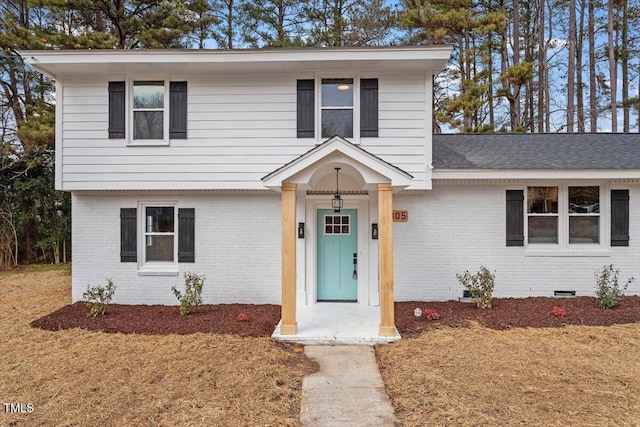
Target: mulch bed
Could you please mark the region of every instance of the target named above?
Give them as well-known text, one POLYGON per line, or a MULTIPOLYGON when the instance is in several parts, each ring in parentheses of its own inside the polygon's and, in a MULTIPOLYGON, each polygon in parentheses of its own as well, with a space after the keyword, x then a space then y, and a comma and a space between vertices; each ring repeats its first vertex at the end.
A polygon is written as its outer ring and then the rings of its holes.
POLYGON ((130 305, 110 304, 105 315, 100 315, 94 318, 88 318, 85 302, 75 302, 32 322, 31 326, 47 330, 57 330, 79 328, 94 331, 131 334, 177 334, 206 333, 227 334, 251 337, 270 337, 280 319, 280 306, 274 305, 229 304, 211 305, 202 305, 199 310, 185 316, 180 315, 178 306, 148 305, 130 305), (248 314, 248 321, 237 321, 239 313, 248 314))
POLYGON ((474 303, 454 301, 438 302, 396 302, 395 307, 396 327, 403 337, 417 336, 424 331, 445 326, 454 327, 467 327, 471 320, 489 328, 500 330, 531 327, 559 327, 568 325, 606 326, 640 322, 640 296, 624 296, 613 310, 600 309, 597 298, 589 297, 551 298, 542 297, 493 299, 491 309, 478 309, 474 303), (436 320, 414 317, 414 310, 418 307, 422 309, 435 309, 440 318, 436 320), (566 307, 566 315, 562 317, 552 314, 553 306, 566 307))
MULTIPOLYGON (((617 324, 640 322, 640 296, 625 296, 616 308, 607 311, 599 307, 597 299, 590 297, 560 298, 546 298, 540 297, 519 299, 511 298, 493 300, 493 309, 480 310, 472 303, 455 301, 439 302, 395 302, 395 319, 397 328, 403 337, 410 337, 435 328, 450 327, 466 327, 471 322, 477 322, 485 327, 501 330, 522 327, 559 327, 567 325, 607 326, 617 324), (414 317, 414 311, 416 307, 436 310, 440 318, 436 320, 414 317), (566 315, 561 317, 552 314, 553 306, 566 307, 566 315)), ((32 322, 32 326, 47 330, 56 330, 78 328, 95 331, 132 334, 177 334, 206 333, 227 334, 251 337, 270 337, 280 319, 280 306, 274 305, 227 304, 201 306, 199 311, 182 317, 177 306, 147 305, 128 305, 110 304, 106 315, 93 318, 86 318, 87 309, 82 301, 60 309, 32 322), (248 314, 248 321, 237 321, 240 313, 248 314)))

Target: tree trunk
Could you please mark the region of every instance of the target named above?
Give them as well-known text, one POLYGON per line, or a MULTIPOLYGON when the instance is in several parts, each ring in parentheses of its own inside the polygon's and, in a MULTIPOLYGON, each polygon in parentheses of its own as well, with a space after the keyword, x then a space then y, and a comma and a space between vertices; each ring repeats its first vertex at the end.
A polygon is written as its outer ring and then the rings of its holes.
MULTIPOLYGON (((519 64, 520 60, 520 11, 519 0, 513 0, 513 65, 519 64)), ((518 86, 517 91, 515 87, 510 90, 512 94, 513 98, 510 102, 511 116, 511 125, 512 131, 517 131, 520 126, 520 117, 521 113, 520 108, 520 91, 518 86)))
POLYGON ((574 133, 574 127, 575 83, 575 66, 576 58, 575 54, 576 46, 576 7, 575 0, 569 0, 569 27, 568 44, 569 48, 568 55, 567 90, 567 133, 574 133))
POLYGON ((584 133, 585 131, 584 96, 583 73, 583 69, 584 23, 584 8, 581 4, 579 18, 579 28, 576 35, 576 95, 577 129, 577 133, 584 133))
POLYGON ((547 53, 545 39, 545 1, 541 0, 539 5, 538 34, 538 97, 537 112, 538 116, 537 123, 537 131, 541 133, 545 132, 545 90, 546 86, 545 81, 547 59, 546 57, 547 53))
POLYGON ((628 133, 630 129, 630 116, 629 93, 629 54, 628 19, 628 4, 627 0, 621 2, 622 9, 621 26, 621 39, 620 48, 622 87, 622 92, 621 97, 623 109, 623 132, 628 133))
POLYGON ((598 120, 597 97, 596 71, 595 46, 595 0, 588 0, 588 32, 589 54, 589 104, 590 132, 597 132, 598 128, 597 122, 598 120))
POLYGON ((610 98, 611 128, 613 133, 617 133, 617 62, 615 52, 614 27, 614 14, 613 1, 608 1, 608 22, 607 26, 608 38, 608 54, 610 78, 610 98))

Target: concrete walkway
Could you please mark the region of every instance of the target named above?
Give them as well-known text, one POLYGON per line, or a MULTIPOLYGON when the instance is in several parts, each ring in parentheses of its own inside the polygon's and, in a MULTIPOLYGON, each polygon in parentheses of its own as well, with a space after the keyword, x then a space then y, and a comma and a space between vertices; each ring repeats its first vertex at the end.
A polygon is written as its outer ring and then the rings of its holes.
POLYGON ((303 426, 312 427, 341 427, 352 426, 356 427, 394 426, 396 419, 380 375, 376 361, 373 348, 368 346, 306 346, 304 350, 307 357, 319 363, 320 371, 304 377, 302 386, 303 396, 301 411, 301 421, 303 426))

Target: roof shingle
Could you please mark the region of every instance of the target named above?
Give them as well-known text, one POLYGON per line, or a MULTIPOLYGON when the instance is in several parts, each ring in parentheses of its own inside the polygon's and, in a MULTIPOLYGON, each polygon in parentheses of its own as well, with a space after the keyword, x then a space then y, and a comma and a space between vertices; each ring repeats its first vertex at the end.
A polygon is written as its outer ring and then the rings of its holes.
POLYGON ((640 134, 610 134, 600 133, 578 134, 501 134, 433 134, 433 165, 435 169, 571 169, 640 169, 640 134))

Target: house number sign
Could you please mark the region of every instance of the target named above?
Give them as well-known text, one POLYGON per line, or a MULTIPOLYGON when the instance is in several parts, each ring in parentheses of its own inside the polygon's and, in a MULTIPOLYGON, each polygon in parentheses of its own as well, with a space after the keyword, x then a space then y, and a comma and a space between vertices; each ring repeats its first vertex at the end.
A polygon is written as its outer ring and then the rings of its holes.
POLYGON ((408 211, 406 210, 393 210, 393 222, 408 222, 408 211))

